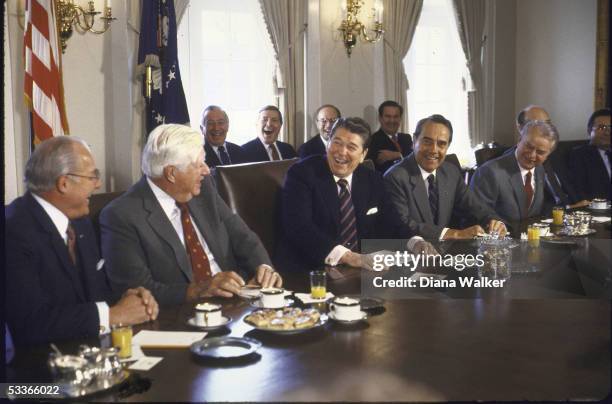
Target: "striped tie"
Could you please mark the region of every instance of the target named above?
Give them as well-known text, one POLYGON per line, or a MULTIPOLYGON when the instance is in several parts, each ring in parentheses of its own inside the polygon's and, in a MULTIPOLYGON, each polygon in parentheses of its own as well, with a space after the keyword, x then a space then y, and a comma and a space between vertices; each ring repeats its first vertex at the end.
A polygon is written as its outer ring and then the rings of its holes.
POLYGON ((350 193, 348 189, 348 182, 344 179, 340 179, 337 183, 341 189, 339 194, 340 204, 340 230, 341 228, 340 238, 342 245, 351 250, 356 250, 357 244, 357 233, 355 212, 350 193))
POLYGON ((428 196, 433 219, 434 220, 434 224, 438 225, 438 191, 436 182, 434 174, 430 174, 427 178, 429 186, 428 187, 428 196))
POLYGON ((220 159, 222 163, 222 165, 230 165, 231 163, 230 157, 229 156, 223 145, 219 146, 218 147, 218 148, 220 159))

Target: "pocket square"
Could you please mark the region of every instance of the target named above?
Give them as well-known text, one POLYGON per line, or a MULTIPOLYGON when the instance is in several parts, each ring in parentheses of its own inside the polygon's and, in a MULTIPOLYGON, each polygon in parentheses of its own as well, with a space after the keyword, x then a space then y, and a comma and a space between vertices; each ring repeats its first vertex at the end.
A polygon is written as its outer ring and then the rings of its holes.
POLYGON ((366 215, 372 215, 378 213, 378 211, 377 207, 372 207, 374 208, 370 208, 367 212, 366 215))
POLYGON ((102 269, 104 265, 105 262, 104 259, 100 259, 96 265, 96 270, 98 271, 102 269))

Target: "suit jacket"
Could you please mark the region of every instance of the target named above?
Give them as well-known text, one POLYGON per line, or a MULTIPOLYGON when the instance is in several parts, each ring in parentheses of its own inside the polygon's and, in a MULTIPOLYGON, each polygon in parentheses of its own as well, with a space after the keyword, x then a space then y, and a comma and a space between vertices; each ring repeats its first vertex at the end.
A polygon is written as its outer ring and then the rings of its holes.
MULTIPOLYGON (((383 174, 396 162, 392 161, 388 161, 382 164, 378 164, 376 159, 379 151, 384 150, 399 151, 386 133, 381 129, 380 129, 372 135, 370 144, 366 158, 370 159, 374 162, 376 170, 383 174)), ((411 136, 405 133, 398 133, 398 142, 402 150, 401 151, 403 158, 413 152, 413 144, 411 136)))
MULTIPOLYGON (((226 150, 230 158, 231 164, 238 164, 247 162, 245 157, 244 152, 240 146, 230 142, 225 142, 226 150)), ((209 143, 205 143, 204 147, 206 156, 205 159, 206 164, 211 168, 213 168, 219 165, 223 165, 218 156, 215 152, 213 148, 209 143)))
MULTIPOLYGON (((326 257, 334 247, 340 244, 340 202, 337 187, 327 162, 325 156, 311 156, 294 164, 287 173, 281 195, 281 224, 283 236, 280 240, 276 253, 276 265, 282 269, 310 269, 323 266, 326 257)), ((387 199, 381 174, 359 165, 353 174, 351 186, 351 195, 355 210, 358 239, 371 238, 387 238, 393 236, 388 214, 387 199)))
MULTIPOLYGON (((270 159, 266 149, 258 137, 241 146, 245 154, 245 158, 247 162, 251 162, 270 161, 270 159)), ((289 159, 297 157, 295 150, 290 144, 276 140, 276 145, 281 155, 282 159, 289 159)))
POLYGON ((71 221, 76 235, 78 267, 72 263, 65 243, 51 219, 29 192, 22 197, 16 199, 5 209, 6 284, 7 322, 16 345, 34 344, 69 338, 78 338, 98 335, 100 322, 95 302, 106 301, 112 305, 118 296, 111 293, 104 267, 97 268, 100 258, 97 240, 90 220, 86 218, 71 221))
POLYGON ((612 188, 610 175, 608 173, 602 158, 596 146, 589 145, 585 145, 574 148, 570 153, 569 158, 570 172, 572 176, 571 180, 580 198, 589 200, 596 198, 612 199, 612 188))
MULTIPOLYGON (((185 249, 171 223, 159 204, 145 177, 143 177, 123 195, 112 202, 101 213, 100 220, 102 239, 102 251, 107 263, 111 285, 120 290, 139 285, 144 286, 152 292, 158 302, 163 305, 184 303, 187 288, 193 277, 190 261, 185 249)), ((240 217, 232 212, 218 194, 209 175, 203 181, 200 195, 189 201, 190 213, 205 239, 212 254, 222 270, 235 270, 243 276, 253 275, 258 265, 272 263, 257 235, 250 230, 240 217)))
POLYGON ((322 139, 320 134, 317 135, 310 139, 299 147, 298 152, 299 157, 302 159, 312 155, 326 155, 326 150, 323 139, 322 139))
POLYGON ((466 217, 484 226, 488 224, 489 220, 497 218, 495 213, 481 202, 466 186, 460 170, 453 164, 445 161, 436 171, 436 178, 439 196, 438 201, 438 225, 434 223, 427 192, 421 173, 413 152, 386 172, 384 178, 391 202, 398 213, 399 219, 402 225, 401 236, 406 238, 418 235, 431 240, 438 240, 444 227, 449 227, 452 218, 466 217))
POLYGON ((471 180, 470 187, 478 197, 492 209, 507 223, 516 223, 525 218, 537 217, 546 214, 552 203, 545 189, 545 169, 541 166, 537 166, 534 171, 535 179, 534 199, 528 211, 525 213, 525 196, 523 180, 521 176, 520 169, 514 152, 517 148, 512 148, 503 155, 486 163, 477 169, 471 180))

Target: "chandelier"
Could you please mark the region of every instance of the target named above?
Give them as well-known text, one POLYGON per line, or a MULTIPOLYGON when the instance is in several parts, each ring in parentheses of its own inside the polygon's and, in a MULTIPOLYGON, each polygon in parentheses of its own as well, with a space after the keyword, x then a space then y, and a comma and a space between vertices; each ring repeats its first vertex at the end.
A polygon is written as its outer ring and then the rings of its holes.
POLYGON ((381 39, 384 33, 382 22, 382 5, 372 9, 374 20, 373 26, 369 28, 359 20, 358 16, 361 8, 364 4, 364 0, 347 0, 343 7, 343 20, 338 30, 342 32, 343 41, 349 58, 351 56, 352 50, 360 36, 365 41, 369 43, 374 43, 381 39))

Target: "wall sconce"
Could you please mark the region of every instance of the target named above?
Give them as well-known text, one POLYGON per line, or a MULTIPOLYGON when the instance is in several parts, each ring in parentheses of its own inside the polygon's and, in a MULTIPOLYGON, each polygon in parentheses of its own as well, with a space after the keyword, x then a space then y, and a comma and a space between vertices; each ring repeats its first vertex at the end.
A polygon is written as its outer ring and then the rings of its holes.
POLYGON ((65 53, 68 39, 73 35, 73 29, 83 33, 88 31, 97 34, 104 34, 110 27, 111 22, 117 18, 112 17, 110 0, 105 0, 105 5, 103 15, 98 18, 103 21, 103 23, 100 31, 93 28, 96 21, 96 16, 103 13, 95 10, 94 1, 89 1, 86 9, 74 3, 74 0, 58 0, 56 3, 56 8, 57 22, 59 26, 60 38, 62 53, 65 53))
POLYGON ((384 33, 382 22, 382 4, 372 9, 374 16, 374 26, 370 29, 366 28, 365 24, 359 21, 358 16, 361 8, 364 4, 364 0, 347 0, 343 7, 343 21, 338 29, 342 32, 343 41, 346 48, 348 57, 350 57, 352 52, 352 48, 356 45, 357 39, 360 35, 363 40, 369 43, 374 43, 381 39, 384 33), (368 31, 372 32, 373 36, 368 35, 368 31))

